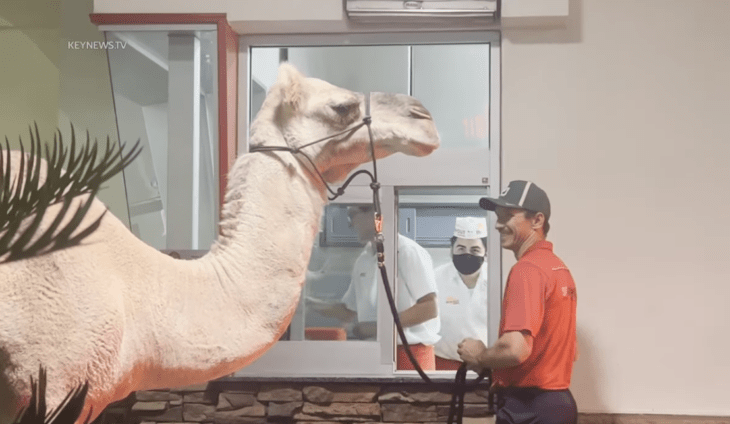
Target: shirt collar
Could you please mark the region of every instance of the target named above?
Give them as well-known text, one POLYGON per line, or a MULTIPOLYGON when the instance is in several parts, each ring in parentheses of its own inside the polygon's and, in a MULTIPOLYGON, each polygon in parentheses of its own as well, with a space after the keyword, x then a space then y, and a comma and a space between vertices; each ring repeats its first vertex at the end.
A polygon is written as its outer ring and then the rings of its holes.
POLYGON ((551 252, 553 251, 553 244, 550 242, 546 240, 541 240, 532 245, 528 250, 524 252, 522 256, 523 258, 532 252, 539 249, 543 249, 547 250, 551 252))

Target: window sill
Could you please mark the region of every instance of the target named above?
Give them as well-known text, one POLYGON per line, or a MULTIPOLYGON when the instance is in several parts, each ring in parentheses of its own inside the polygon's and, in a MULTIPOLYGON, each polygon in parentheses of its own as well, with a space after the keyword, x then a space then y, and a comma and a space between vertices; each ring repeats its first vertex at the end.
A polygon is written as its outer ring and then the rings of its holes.
MULTIPOLYGON (((454 375, 445 375, 429 376, 431 383, 427 383, 421 379, 419 375, 414 375, 390 377, 338 377, 334 376, 320 377, 226 377, 212 381, 209 384, 224 390, 233 388, 239 384, 261 383, 270 384, 282 383, 297 384, 369 384, 386 385, 390 384, 399 385, 428 385, 431 387, 447 387, 454 384, 454 375)), ((477 385, 481 389, 489 389, 489 379, 486 378, 477 385)), ((467 377, 469 382, 475 379, 474 374, 467 377)))

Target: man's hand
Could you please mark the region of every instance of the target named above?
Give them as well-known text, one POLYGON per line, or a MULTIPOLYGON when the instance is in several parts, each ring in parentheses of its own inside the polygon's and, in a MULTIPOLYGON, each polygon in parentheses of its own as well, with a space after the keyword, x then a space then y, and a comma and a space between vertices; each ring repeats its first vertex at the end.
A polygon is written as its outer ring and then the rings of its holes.
POLYGON ((533 338, 527 330, 505 332, 496 342, 492 347, 487 348, 482 341, 471 339, 465 339, 458 346, 457 352, 470 369, 481 373, 485 368, 498 369, 514 367, 519 365, 528 359, 532 352, 533 338))
POLYGON ((484 366, 479 362, 480 358, 487 348, 482 341, 469 338, 462 341, 458 346, 457 352, 460 356, 461 360, 465 362, 468 369, 472 370, 479 373, 483 370, 484 366))
POLYGON ((325 311, 335 306, 338 302, 331 301, 324 299, 317 298, 312 296, 305 296, 305 306, 311 310, 318 311, 325 311))

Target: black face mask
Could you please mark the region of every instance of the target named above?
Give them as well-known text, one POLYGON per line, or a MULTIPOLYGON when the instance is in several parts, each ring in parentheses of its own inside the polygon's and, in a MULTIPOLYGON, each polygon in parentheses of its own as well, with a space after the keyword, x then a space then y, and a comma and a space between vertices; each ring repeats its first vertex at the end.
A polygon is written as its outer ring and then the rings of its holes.
POLYGON ((458 272, 462 274, 467 275, 472 274, 479 270, 482 265, 484 261, 484 256, 476 256, 469 254, 462 254, 458 255, 454 255, 452 260, 454 265, 458 272))

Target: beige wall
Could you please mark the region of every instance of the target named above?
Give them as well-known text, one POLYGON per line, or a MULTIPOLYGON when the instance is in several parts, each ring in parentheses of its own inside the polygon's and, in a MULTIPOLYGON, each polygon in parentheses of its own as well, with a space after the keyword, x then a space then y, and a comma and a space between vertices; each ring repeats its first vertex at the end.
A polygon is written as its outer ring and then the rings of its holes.
MULTIPOLYGON (((675 0, 571 0, 568 28, 541 30, 539 21, 530 21, 538 30, 515 29, 513 21, 503 33, 503 179, 532 178, 550 194, 554 212, 550 238, 575 275, 579 289, 578 330, 583 352, 576 368, 572 387, 582 412, 730 415, 730 339, 730 311, 730 260, 720 255, 730 235, 724 212, 729 209, 730 109, 730 2, 705 0, 691 2, 675 0)), ((331 20, 331 12, 323 10, 329 0, 309 0, 310 20, 331 20)), ((268 28, 278 28, 275 21, 291 19, 288 15, 273 13, 269 2, 259 1, 268 28)), ((100 12, 141 11, 127 8, 128 3, 96 0, 100 12)), ((170 6, 168 1, 160 1, 156 12, 170 6)), ((153 1, 134 3, 149 9, 153 1)), ((508 257, 505 261, 505 271, 514 261, 508 257)), ((291 33, 308 26, 292 27, 291 33)), ((228 3, 233 9, 242 3, 228 3)), ((221 2, 212 5, 225 9, 221 2)))
POLYGON ((579 288, 578 333, 584 352, 576 370, 572 387, 583 412, 715 414, 730 415, 730 338, 730 261, 722 253, 730 234, 724 218, 730 206, 730 124, 730 24, 730 2, 702 1, 572 1, 569 29, 545 32, 512 30, 503 32, 503 176, 506 181, 519 178, 534 180, 549 193, 553 206, 551 237, 558 253, 571 268, 579 288))
MULTIPOLYGON (((112 140, 117 140, 117 135, 106 54, 104 50, 74 50, 68 48, 68 41, 103 41, 103 35, 89 20, 88 14, 92 11, 92 0, 47 1, 43 0, 3 0, 0 4, 0 57, 3 63, 0 69, 0 126, 2 139, 6 136, 15 143, 20 135, 27 146, 29 141, 28 126, 37 122, 42 140, 52 140, 53 133, 59 127, 66 141, 70 140, 70 121, 74 124, 77 134, 85 142, 87 128, 92 138, 105 142, 108 134, 112 140)), ((108 182, 98 196, 126 224, 128 215, 121 173, 108 182)))
POLYGON ((29 140, 28 127, 36 122, 43 135, 50 134, 57 126, 59 102, 59 49, 60 15, 58 11, 59 5, 44 7, 38 2, 31 9, 22 1, 18 0, 0 1, 0 56, 2 63, 0 72, 0 139, 8 138, 15 146, 20 135, 27 146, 29 140), (33 19, 31 15, 36 15, 38 19, 33 19))

